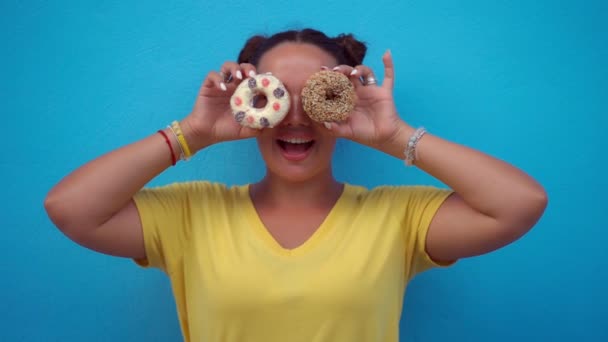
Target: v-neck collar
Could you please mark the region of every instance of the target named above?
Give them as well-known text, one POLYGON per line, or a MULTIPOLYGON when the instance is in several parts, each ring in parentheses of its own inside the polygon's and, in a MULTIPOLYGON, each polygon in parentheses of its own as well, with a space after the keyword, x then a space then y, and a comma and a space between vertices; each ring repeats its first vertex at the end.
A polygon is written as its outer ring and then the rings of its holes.
POLYGON ((285 248, 275 239, 264 224, 251 198, 249 191, 250 185, 245 185, 240 188, 246 208, 248 216, 253 218, 251 223, 254 235, 258 237, 262 243, 276 254, 285 257, 293 257, 304 254, 323 241, 323 239, 331 230, 340 214, 345 212, 342 208, 344 205, 351 187, 345 183, 342 192, 327 215, 321 223, 308 239, 298 246, 294 248, 285 248))

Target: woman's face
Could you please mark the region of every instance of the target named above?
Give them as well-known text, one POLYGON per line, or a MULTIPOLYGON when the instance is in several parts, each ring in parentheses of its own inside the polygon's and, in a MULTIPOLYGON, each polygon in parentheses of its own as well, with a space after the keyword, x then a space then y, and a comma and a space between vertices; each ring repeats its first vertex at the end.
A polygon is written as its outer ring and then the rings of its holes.
POLYGON ((323 125, 312 121, 303 110, 300 94, 308 78, 314 73, 321 70, 321 66, 334 67, 337 63, 336 59, 326 52, 312 44, 287 42, 278 45, 266 52, 259 61, 257 71, 261 73, 270 72, 282 81, 290 94, 291 104, 289 111, 285 118, 273 128, 263 130, 261 134, 257 139, 259 148, 268 168, 269 173, 289 181, 302 181, 331 174, 331 160, 336 140, 323 125))

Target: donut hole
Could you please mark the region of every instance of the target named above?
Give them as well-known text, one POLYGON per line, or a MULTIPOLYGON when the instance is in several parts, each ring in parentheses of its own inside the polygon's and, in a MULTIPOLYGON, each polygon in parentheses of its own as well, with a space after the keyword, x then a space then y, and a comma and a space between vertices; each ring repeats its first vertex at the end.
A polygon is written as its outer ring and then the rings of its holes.
POLYGON ((261 93, 257 93, 253 95, 251 102, 251 107, 258 109, 260 109, 265 108, 268 102, 268 100, 265 94, 261 93))
POLYGON ((339 98, 340 95, 333 89, 326 89, 325 94, 325 100, 328 101, 332 101, 338 98, 339 98))

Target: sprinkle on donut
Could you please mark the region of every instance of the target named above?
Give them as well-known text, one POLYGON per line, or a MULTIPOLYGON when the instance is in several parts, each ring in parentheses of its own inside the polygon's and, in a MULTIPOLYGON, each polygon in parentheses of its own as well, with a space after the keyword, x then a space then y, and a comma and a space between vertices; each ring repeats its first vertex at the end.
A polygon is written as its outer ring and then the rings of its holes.
POLYGON ((242 122, 246 115, 246 113, 242 111, 240 111, 235 114, 235 120, 240 123, 241 122, 242 122))
POLYGON ((278 99, 282 98, 284 96, 285 92, 282 88, 277 88, 273 91, 273 95, 278 99))
POLYGON ((270 74, 262 74, 248 78, 240 83, 231 98, 230 102, 235 121, 241 124, 241 125, 259 129, 269 127, 273 127, 285 117, 290 107, 290 96, 283 84, 275 77, 270 74), (262 108, 256 108, 253 104, 253 99, 258 95, 264 95, 267 100, 266 106, 262 108))

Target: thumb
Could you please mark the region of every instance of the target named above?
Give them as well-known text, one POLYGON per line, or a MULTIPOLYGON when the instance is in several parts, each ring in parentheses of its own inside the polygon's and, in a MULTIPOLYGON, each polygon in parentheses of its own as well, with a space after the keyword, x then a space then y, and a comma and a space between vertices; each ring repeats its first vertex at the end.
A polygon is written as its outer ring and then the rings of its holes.
POLYGON ((349 124, 348 123, 348 119, 347 121, 341 122, 324 122, 323 124, 328 131, 330 131, 331 135, 335 137, 351 138, 352 134, 352 130, 349 124))
POLYGON ((256 137, 261 134, 262 129, 258 129, 247 127, 242 127, 240 133, 240 137, 245 139, 248 138, 252 138, 256 137))

